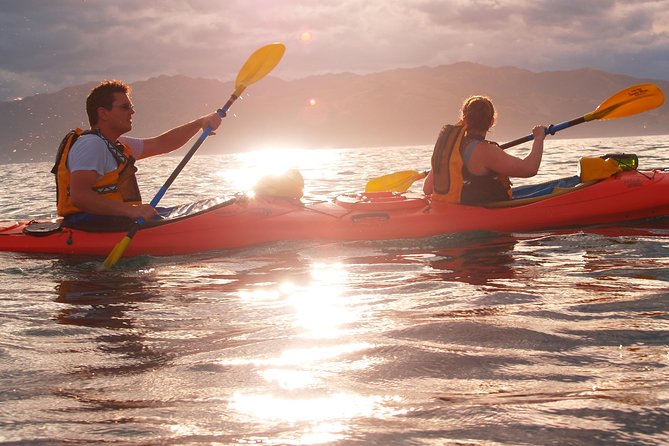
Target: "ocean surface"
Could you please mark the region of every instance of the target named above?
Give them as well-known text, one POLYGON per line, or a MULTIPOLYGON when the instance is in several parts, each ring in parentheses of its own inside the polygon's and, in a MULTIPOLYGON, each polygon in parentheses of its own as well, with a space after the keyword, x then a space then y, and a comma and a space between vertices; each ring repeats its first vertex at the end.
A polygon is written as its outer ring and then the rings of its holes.
MULTIPOLYGON (((639 225, 537 233, 445 235, 428 239, 385 242, 280 242, 243 249, 177 257, 141 257, 122 260, 112 271, 98 271, 101 259, 0 253, 0 445, 249 445, 669 445, 669 225, 651 226, 639 225)), ((261 175, 299 168, 306 180, 305 200, 333 197, 336 193, 361 191, 369 178, 399 170, 428 168, 431 146, 318 150, 278 149, 240 154, 195 155, 160 203, 171 205, 248 190, 261 175)), ((669 136, 604 139, 548 140, 540 176, 517 185, 576 174, 579 157, 621 151, 637 153, 642 167, 669 167, 669 136)), ((0 192, 0 220, 53 216, 55 191, 49 163, 1 165, 3 182, 0 192)), ((177 156, 140 161, 140 183, 147 202, 180 161, 177 156)))

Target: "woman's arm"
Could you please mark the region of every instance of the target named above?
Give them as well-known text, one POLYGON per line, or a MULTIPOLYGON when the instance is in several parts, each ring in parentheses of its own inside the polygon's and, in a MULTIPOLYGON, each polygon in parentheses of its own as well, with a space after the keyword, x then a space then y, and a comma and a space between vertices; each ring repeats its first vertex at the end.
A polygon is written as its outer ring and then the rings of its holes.
POLYGON ((527 178, 536 175, 539 169, 541 163, 543 152, 543 145, 545 137, 545 127, 541 126, 536 126, 533 130, 534 141, 530 153, 523 158, 516 157, 507 153, 498 146, 494 144, 483 142, 476 146, 467 164, 468 169, 475 175, 483 175, 492 172, 511 177, 527 178))
POLYGON ((434 187, 433 186, 433 174, 431 169, 424 181, 423 188, 423 193, 426 195, 431 195, 433 192, 434 187))

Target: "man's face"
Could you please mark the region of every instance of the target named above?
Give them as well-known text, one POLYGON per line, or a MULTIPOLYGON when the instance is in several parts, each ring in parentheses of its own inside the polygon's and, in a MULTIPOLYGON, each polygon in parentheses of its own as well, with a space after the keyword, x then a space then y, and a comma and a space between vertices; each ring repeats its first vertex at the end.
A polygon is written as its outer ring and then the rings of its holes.
POLYGON ((114 98, 111 110, 104 110, 106 113, 106 120, 109 126, 121 134, 129 132, 132 128, 132 116, 135 112, 129 97, 124 93, 114 93, 114 98))

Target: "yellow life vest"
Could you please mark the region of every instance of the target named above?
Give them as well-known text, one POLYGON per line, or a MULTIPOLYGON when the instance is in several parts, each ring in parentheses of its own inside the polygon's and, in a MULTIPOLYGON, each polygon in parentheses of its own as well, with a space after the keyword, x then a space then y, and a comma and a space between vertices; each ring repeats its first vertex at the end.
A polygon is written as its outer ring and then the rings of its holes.
POLYGON ((119 143, 115 145, 106 140, 98 131, 86 131, 78 128, 69 132, 63 139, 58 150, 55 163, 51 171, 56 175, 57 203, 58 215, 65 216, 83 212, 72 203, 70 195, 71 173, 67 167, 67 160, 70 149, 80 136, 86 134, 96 134, 104 140, 110 152, 114 157, 119 165, 116 169, 101 176, 93 185, 92 189, 108 199, 135 204, 141 204, 141 197, 135 174, 138 169, 134 166, 135 161, 130 148, 126 145, 119 143))
POLYGON ((465 136, 468 128, 461 122, 455 125, 445 125, 442 129, 435 145, 431 161, 433 176, 433 200, 474 205, 482 205, 490 202, 508 200, 511 196, 510 183, 508 177, 498 175, 493 173, 486 175, 479 176, 471 174, 467 168, 463 156, 463 151, 471 143, 477 142, 465 136))

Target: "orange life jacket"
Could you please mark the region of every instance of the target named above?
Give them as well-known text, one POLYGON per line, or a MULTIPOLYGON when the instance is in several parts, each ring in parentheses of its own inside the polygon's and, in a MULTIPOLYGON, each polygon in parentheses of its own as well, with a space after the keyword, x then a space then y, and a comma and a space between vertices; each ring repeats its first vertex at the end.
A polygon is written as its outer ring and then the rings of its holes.
POLYGON ((121 143, 113 144, 105 138, 97 130, 87 131, 78 128, 69 132, 63 139, 58 150, 55 163, 51 171, 56 175, 57 203, 57 210, 60 217, 83 212, 73 204, 70 195, 71 173, 67 167, 67 160, 70 149, 79 137, 86 134, 96 134, 105 141, 107 147, 118 163, 118 168, 103 175, 93 184, 92 189, 106 198, 117 201, 135 204, 141 204, 141 197, 135 174, 137 170, 134 164, 135 160, 129 147, 121 143))
POLYGON ((434 148, 431 160, 431 165, 433 176, 433 199, 455 203, 460 203, 461 195, 464 182, 462 173, 465 166, 460 149, 465 132, 465 125, 445 125, 442 128, 434 148))
POLYGON ((432 196, 434 200, 452 203, 475 204, 483 204, 487 202, 504 200, 510 198, 510 183, 508 178, 494 174, 479 176, 474 175, 466 168, 463 152, 473 140, 466 138, 466 125, 459 123, 455 125, 445 125, 441 130, 433 151, 431 162, 433 177, 433 192, 432 196))

